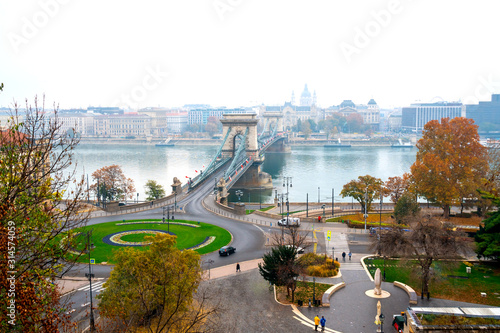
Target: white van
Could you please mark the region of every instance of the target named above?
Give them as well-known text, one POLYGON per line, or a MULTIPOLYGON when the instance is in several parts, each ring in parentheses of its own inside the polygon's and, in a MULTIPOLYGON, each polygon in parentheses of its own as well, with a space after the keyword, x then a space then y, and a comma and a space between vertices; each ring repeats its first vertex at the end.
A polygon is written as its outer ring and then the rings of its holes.
POLYGON ((278 221, 278 225, 281 226, 290 226, 299 227, 300 225, 300 218, 298 218, 286 217, 278 221))

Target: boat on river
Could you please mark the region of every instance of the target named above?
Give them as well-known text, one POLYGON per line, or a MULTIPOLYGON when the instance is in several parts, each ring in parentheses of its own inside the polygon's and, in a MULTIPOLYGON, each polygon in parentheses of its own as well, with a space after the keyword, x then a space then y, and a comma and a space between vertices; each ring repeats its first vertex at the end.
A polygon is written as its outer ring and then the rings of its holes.
POLYGON ((164 141, 156 144, 155 145, 155 146, 162 147, 171 147, 176 145, 171 141, 171 139, 169 138, 164 141))
POLYGON ((324 147, 331 148, 350 148, 351 146, 351 144, 346 144, 342 143, 340 138, 338 138, 338 142, 337 143, 333 142, 329 142, 326 144, 324 144, 324 147))
POLYGON ((412 148, 415 146, 409 142, 402 142, 402 140, 400 139, 398 139, 398 144, 392 144, 391 147, 394 148, 412 148))

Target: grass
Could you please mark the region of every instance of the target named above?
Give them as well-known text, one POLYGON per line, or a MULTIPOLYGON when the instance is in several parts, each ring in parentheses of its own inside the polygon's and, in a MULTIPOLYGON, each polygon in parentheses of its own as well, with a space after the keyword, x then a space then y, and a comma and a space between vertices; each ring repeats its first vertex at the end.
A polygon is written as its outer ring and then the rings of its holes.
MULTIPOLYGON (((327 219, 326 222, 339 222, 346 223, 348 219, 353 223, 362 223, 364 226, 364 219, 363 214, 358 213, 356 214, 339 216, 337 217, 327 219)), ((378 225, 380 218, 380 214, 372 213, 373 214, 368 214, 367 223, 374 223, 378 225)), ((384 213, 381 215, 382 221, 382 226, 385 223, 390 224, 394 223, 395 220, 391 218, 392 214, 384 213)))
POLYGON ((270 206, 266 207, 258 210, 264 212, 272 209, 276 207, 274 206, 270 206))
POLYGON ((140 233, 142 234, 131 234, 121 237, 121 240, 129 242, 144 242, 146 236, 154 236, 154 234, 149 234, 143 233, 145 234, 140 233))
MULTIPOLYGON (((309 299, 313 300, 313 292, 316 299, 321 299, 325 291, 331 287, 331 285, 327 284, 316 283, 310 282, 297 281, 297 287, 295 291, 294 304, 298 304, 298 300, 300 300, 307 304, 309 299)), ((276 287, 276 293, 278 301, 285 304, 292 304, 291 299, 287 294, 287 288, 282 286, 280 287, 276 287)))
MULTIPOLYGON (((433 277, 429 285, 429 289, 431 297, 495 306, 500 306, 500 291, 498 287, 500 284, 500 268, 497 264, 490 262, 481 262, 473 263, 444 261, 435 262, 432 266, 433 277), (466 273, 466 266, 471 266, 471 274, 466 273), (481 292, 486 293, 487 297, 482 297, 481 292)), ((416 264, 408 265, 399 260, 386 260, 385 264, 386 282, 398 281, 409 285, 420 295, 421 286, 420 271, 416 264)), ((384 259, 373 259, 365 260, 370 272, 373 276, 377 267, 384 271, 384 259)))
MULTIPOLYGON (((124 222, 146 222, 138 224, 116 225, 124 221, 117 221, 98 224, 81 228, 77 231, 82 233, 76 239, 75 250, 82 250, 85 246, 87 237, 86 232, 92 228, 92 235, 91 242, 95 245, 91 252, 91 258, 95 259, 97 263, 106 262, 113 263, 113 251, 118 251, 124 247, 106 244, 101 240, 106 236, 113 233, 131 230, 141 230, 154 229, 167 231, 168 229, 177 236, 177 248, 184 249, 192 247, 203 242, 209 236, 215 237, 214 241, 206 246, 196 250, 200 254, 210 253, 230 243, 231 238, 231 234, 224 229, 210 224, 200 222, 181 220, 174 221, 200 226, 195 228, 183 225, 169 224, 171 225, 156 223, 162 221, 159 219, 143 219, 141 220, 127 220, 124 222)), ((141 241, 146 234, 138 234, 134 235, 125 236, 123 240, 135 241, 141 241), (128 236, 132 237, 132 240, 128 236)), ((88 262, 88 253, 79 258, 79 262, 88 262)), ((148 246, 136 247, 141 250, 146 250, 148 246)))
POLYGON ((500 325, 500 319, 493 318, 475 317, 456 316, 452 315, 430 314, 417 314, 418 318, 422 325, 500 325))

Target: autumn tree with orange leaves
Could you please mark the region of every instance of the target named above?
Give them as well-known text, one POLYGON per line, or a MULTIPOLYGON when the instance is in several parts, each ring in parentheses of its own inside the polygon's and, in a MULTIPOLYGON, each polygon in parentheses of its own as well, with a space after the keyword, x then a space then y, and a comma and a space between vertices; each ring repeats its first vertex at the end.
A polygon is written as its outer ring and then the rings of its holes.
POLYGON ((485 175, 488 169, 486 148, 480 144, 477 128, 472 119, 458 117, 453 119, 445 118, 441 119, 441 123, 435 119, 425 124, 422 138, 417 143, 418 150, 415 163, 411 167, 411 171, 418 194, 439 205, 443 208, 445 218, 449 217, 450 205, 460 205, 464 199, 474 199, 478 197, 476 190, 481 187, 481 180, 485 175))
POLYGON ((120 166, 116 165, 109 166, 106 166, 92 173, 92 179, 96 182, 89 187, 101 201, 101 199, 110 201, 128 198, 132 199, 134 191, 136 191, 133 180, 125 176, 120 166))
POLYGON ((0 313, 0 332, 58 332, 64 330, 64 326, 70 322, 66 306, 61 303, 61 293, 56 282, 72 266, 67 260, 67 254, 73 246, 72 230, 85 224, 87 215, 82 213, 84 194, 83 179, 76 181, 73 166, 73 150, 78 143, 77 139, 66 136, 61 129, 57 108, 52 111, 47 110, 35 99, 34 106, 27 103, 24 111, 15 103, 6 130, 0 132, 0 302, 2 306, 0 313))
POLYGON ((384 183, 386 191, 390 198, 393 203, 397 203, 400 197, 408 191, 410 187, 411 181, 410 183, 411 174, 406 173, 401 177, 398 176, 394 177, 389 177, 387 181, 384 183))

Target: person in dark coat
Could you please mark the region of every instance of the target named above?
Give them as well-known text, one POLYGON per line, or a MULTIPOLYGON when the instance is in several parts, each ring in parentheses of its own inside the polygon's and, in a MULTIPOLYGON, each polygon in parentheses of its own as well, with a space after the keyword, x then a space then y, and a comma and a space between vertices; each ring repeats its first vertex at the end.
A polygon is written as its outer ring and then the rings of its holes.
POLYGON ((345 262, 346 253, 344 251, 342 254, 343 261, 345 262))
POLYGON ((241 264, 237 263, 236 268, 236 272, 241 272, 240 265, 241 264))

